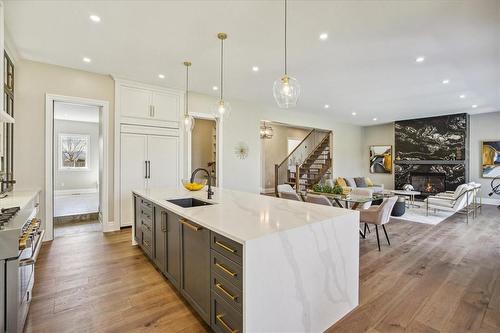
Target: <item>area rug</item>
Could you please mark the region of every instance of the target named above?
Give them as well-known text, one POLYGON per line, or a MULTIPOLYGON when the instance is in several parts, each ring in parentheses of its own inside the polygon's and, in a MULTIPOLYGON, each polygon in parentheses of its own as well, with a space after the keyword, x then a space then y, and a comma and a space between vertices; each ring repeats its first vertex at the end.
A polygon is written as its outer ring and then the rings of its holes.
POLYGON ((399 217, 391 217, 392 220, 407 221, 433 225, 436 225, 443 221, 447 218, 454 214, 453 212, 441 211, 434 212, 433 208, 429 210, 429 216, 426 216, 426 208, 424 204, 421 205, 423 206, 419 207, 406 208, 405 214, 399 217))

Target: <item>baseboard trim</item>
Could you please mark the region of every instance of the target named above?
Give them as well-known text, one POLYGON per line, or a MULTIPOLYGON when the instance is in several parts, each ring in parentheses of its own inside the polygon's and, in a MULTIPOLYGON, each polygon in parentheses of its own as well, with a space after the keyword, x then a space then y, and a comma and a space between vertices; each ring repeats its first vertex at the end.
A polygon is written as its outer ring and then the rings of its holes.
POLYGON ((85 194, 98 193, 97 189, 93 188, 89 188, 87 189, 76 189, 62 190, 58 190, 54 191, 54 195, 56 196, 69 195, 74 195, 85 194))
POLYGON ((260 193, 265 194, 270 194, 275 192, 274 188, 261 188, 260 191, 260 193))
POLYGON ((482 199, 482 203, 485 204, 496 205, 500 205, 500 199, 495 199, 488 197, 486 198, 482 197, 484 198, 480 198, 482 199))

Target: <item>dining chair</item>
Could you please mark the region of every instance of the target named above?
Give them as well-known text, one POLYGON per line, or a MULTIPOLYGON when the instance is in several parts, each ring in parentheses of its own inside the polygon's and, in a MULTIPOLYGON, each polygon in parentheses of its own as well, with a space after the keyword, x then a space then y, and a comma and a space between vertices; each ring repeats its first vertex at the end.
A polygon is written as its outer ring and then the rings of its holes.
POLYGON ((333 206, 331 202, 327 197, 323 195, 307 194, 305 202, 311 203, 329 206, 333 206))
POLYGON ((301 197, 295 192, 280 192, 279 195, 279 197, 285 199, 298 201, 302 201, 301 197))
POLYGON ((360 211, 360 222, 368 224, 374 224, 376 229, 377 242, 378 246, 378 250, 380 251, 380 241, 379 237, 378 226, 381 225, 382 227, 388 243, 390 246, 390 242, 385 226, 390 220, 391 212, 398 198, 397 196, 392 196, 394 197, 385 198, 381 205, 374 205, 366 209, 360 211))

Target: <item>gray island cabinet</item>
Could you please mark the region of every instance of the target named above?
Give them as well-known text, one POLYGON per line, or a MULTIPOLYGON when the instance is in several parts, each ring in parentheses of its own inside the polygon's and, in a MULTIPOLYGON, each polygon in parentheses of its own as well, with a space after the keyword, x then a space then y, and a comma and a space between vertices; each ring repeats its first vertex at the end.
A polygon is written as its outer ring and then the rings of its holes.
POLYGON ((323 332, 330 327, 358 305, 359 259, 359 212, 319 205, 293 201, 250 193, 214 188, 214 196, 208 200, 206 190, 194 192, 176 188, 147 188, 133 191, 135 214, 132 233, 134 243, 138 244, 154 266, 167 278, 191 307, 216 333, 307 332, 323 332))
POLYGON ((182 217, 135 194, 135 208, 134 239, 155 266, 180 292, 201 317, 217 332, 242 332, 242 294, 241 290, 242 282, 242 246, 202 226, 182 217))

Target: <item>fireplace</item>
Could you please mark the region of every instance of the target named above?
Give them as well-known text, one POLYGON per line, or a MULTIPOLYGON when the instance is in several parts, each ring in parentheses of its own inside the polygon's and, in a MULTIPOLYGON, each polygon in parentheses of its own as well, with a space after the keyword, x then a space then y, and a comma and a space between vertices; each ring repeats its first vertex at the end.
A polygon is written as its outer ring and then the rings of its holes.
POLYGON ((424 172, 410 172, 410 182, 416 191, 422 192, 422 196, 427 196, 446 191, 446 173, 424 172))

